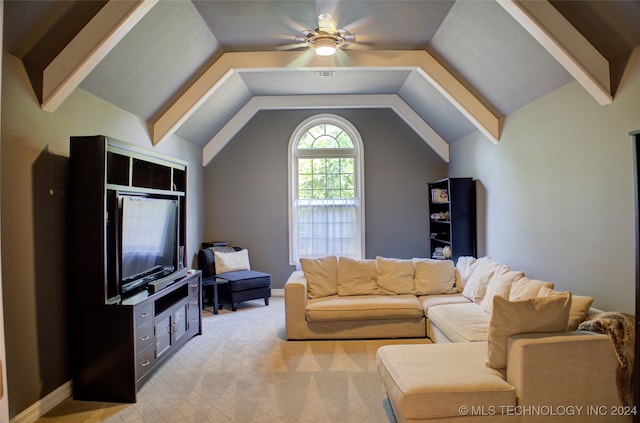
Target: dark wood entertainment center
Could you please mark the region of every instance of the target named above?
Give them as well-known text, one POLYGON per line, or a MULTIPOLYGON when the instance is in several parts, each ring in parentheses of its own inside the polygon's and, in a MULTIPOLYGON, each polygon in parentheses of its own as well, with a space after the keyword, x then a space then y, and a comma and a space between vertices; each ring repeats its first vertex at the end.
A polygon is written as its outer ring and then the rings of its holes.
POLYGON ((136 402, 136 393, 159 366, 191 338, 202 333, 201 318, 201 271, 184 269, 184 252, 186 227, 186 199, 187 163, 103 136, 71 137, 70 196, 70 246, 69 250, 71 351, 74 399, 114 402, 136 402), (150 283, 124 293, 120 277, 119 248, 120 244, 118 198, 121 194, 153 198, 171 199, 178 203, 174 272, 150 283))

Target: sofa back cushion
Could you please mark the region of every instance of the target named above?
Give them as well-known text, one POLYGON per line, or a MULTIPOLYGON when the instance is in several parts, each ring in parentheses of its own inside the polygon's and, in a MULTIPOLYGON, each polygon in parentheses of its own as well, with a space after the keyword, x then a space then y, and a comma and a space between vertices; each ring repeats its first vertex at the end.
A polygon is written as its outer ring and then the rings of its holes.
POLYGON ((336 295, 338 292, 338 260, 337 256, 328 256, 319 258, 300 258, 301 267, 307 281, 309 298, 314 298, 323 297, 331 295, 336 295))
MULTIPOLYGON (((585 320, 593 302, 593 298, 588 296, 581 296, 571 294, 571 303, 567 331, 573 331, 577 330, 580 323, 585 320)), ((542 287, 539 292, 539 297, 547 297, 560 295, 564 293, 547 287, 542 287)))
POLYGON ((505 368, 507 361, 507 340, 509 336, 524 333, 561 332, 566 331, 571 301, 571 295, 568 291, 552 297, 537 297, 524 300, 510 301, 500 296, 493 296, 493 312, 490 319, 488 337, 488 366, 497 369, 505 368))
POLYGON ((380 294, 380 290, 377 283, 377 273, 376 260, 369 259, 359 260, 353 259, 346 257, 340 257, 338 264, 338 295, 343 296, 380 294))
POLYGON ((516 300, 526 299, 530 298, 537 297, 541 288, 543 287, 554 288, 554 282, 549 282, 526 278, 528 277, 523 277, 513 283, 509 295, 509 300, 513 301, 516 300))
POLYGON ((512 285, 517 280, 524 277, 524 272, 511 270, 506 266, 500 264, 492 274, 487 285, 486 291, 481 303, 481 305, 485 312, 491 314, 493 309, 493 297, 497 295, 508 299, 512 285))
POLYGON ((462 295, 474 302, 480 303, 484 297, 488 283, 493 273, 500 265, 488 257, 479 258, 474 265, 474 269, 468 279, 462 292, 462 295))
POLYGON ((473 272, 477 259, 471 256, 462 256, 458 258, 456 265, 456 285, 458 292, 462 292, 469 278, 473 272))
POLYGON ((392 295, 401 294, 413 294, 415 289, 414 286, 414 267, 411 259, 401 259, 378 257, 376 258, 377 270, 377 280, 382 294, 392 295))
POLYGON ((424 258, 413 258, 415 294, 418 295, 449 294, 457 292, 455 284, 456 280, 455 269, 452 260, 439 260, 424 258))

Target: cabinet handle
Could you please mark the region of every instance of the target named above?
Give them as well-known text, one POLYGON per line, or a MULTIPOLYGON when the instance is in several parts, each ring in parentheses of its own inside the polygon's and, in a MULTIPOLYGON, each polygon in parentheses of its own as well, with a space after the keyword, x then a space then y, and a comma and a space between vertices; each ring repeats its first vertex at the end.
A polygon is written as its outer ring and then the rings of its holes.
POLYGON ((144 336, 138 339, 141 341, 145 341, 149 339, 149 335, 146 335, 144 336))
POLYGON ((198 286, 197 282, 196 284, 191 284, 190 287, 193 288, 197 288, 198 286))
POLYGON ((150 361, 148 360, 146 360, 141 363, 141 367, 145 367, 149 365, 150 365, 150 361))
POLYGON ((143 318, 145 318, 149 316, 149 313, 147 312, 143 312, 145 313, 141 313, 139 316, 143 318))

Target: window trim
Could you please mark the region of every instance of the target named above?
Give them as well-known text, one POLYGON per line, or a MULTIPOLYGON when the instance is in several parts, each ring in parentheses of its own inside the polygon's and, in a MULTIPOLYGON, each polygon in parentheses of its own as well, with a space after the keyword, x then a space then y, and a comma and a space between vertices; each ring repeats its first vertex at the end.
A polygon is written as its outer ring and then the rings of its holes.
POLYGON ((333 114, 319 114, 307 118, 296 127, 289 140, 288 157, 288 236, 289 264, 299 268, 299 262, 294 257, 294 238, 293 217, 292 213, 297 191, 297 156, 307 156, 304 150, 308 152, 313 149, 302 149, 302 154, 297 154, 297 144, 302 135, 312 127, 322 124, 331 124, 342 128, 349 136, 353 143, 353 149, 333 149, 334 157, 345 156, 355 156, 355 168, 354 175, 356 180, 354 184, 354 199, 359 202, 358 217, 360 224, 360 248, 361 258, 366 256, 365 251, 365 215, 364 162, 364 151, 362 139, 359 132, 351 122, 340 116, 333 114))

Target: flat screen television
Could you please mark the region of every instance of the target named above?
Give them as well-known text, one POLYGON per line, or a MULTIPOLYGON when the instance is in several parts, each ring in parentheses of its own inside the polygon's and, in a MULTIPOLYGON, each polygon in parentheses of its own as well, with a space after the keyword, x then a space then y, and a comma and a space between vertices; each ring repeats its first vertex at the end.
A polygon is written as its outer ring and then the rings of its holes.
POLYGON ((146 285, 150 282, 173 273, 177 269, 178 259, 178 225, 179 203, 177 199, 129 195, 119 195, 119 204, 121 212, 120 219, 119 244, 120 248, 119 261, 119 274, 121 293, 124 294, 135 289, 146 285))

